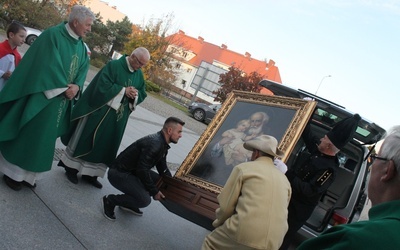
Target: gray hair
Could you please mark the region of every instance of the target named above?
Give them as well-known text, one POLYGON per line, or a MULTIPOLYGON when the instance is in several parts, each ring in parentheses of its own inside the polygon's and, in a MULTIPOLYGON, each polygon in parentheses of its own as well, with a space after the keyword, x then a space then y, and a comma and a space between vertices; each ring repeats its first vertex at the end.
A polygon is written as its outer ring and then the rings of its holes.
POLYGON ((71 9, 68 22, 71 23, 75 20, 78 20, 79 23, 84 23, 87 18, 91 18, 94 21, 96 18, 92 11, 88 8, 84 6, 80 5, 74 5, 71 9))
POLYGON ((150 54, 148 50, 146 48, 142 47, 139 47, 134 50, 133 51, 131 54, 132 55, 140 56, 146 58, 144 59, 150 60, 150 54))
POLYGON ((380 150, 380 156, 389 160, 393 161, 396 167, 397 172, 400 173, 400 125, 398 125, 391 128, 386 135, 386 136, 380 150))

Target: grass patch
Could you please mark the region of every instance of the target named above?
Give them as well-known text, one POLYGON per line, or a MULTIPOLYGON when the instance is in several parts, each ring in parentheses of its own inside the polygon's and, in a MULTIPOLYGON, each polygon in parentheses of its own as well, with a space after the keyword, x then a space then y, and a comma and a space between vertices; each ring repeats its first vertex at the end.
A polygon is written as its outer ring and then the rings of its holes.
POLYGON ((151 95, 151 96, 160 100, 167 104, 176 108, 186 113, 188 113, 188 108, 175 102, 169 99, 168 98, 153 92, 147 92, 147 94, 151 95))

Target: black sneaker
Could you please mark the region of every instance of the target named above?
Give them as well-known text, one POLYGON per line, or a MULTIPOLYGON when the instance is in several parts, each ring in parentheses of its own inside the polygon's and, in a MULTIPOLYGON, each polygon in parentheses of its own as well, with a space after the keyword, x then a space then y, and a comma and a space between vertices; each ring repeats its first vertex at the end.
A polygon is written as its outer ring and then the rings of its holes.
POLYGON ((111 204, 109 200, 108 201, 107 196, 104 196, 102 200, 103 200, 103 215, 108 219, 112 221, 116 220, 115 213, 114 215, 114 210, 115 206, 111 204))
POLYGON ((138 216, 142 216, 143 214, 143 212, 138 208, 129 208, 121 206, 119 206, 119 208, 127 212, 129 212, 133 214, 138 216))
POLYGON ((22 182, 19 182, 12 179, 6 175, 3 175, 3 179, 7 185, 7 186, 16 191, 20 191, 22 188, 22 182))

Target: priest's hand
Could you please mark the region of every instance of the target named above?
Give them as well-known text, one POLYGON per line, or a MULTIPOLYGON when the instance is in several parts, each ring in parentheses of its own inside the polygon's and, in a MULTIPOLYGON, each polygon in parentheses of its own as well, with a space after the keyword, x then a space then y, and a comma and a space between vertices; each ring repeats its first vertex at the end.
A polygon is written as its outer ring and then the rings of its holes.
POLYGON ((126 96, 131 99, 135 99, 138 93, 137 89, 131 86, 130 87, 126 87, 125 92, 126 96))
POLYGON ((79 86, 75 84, 67 84, 68 88, 64 93, 67 99, 71 100, 76 96, 79 91, 79 86))

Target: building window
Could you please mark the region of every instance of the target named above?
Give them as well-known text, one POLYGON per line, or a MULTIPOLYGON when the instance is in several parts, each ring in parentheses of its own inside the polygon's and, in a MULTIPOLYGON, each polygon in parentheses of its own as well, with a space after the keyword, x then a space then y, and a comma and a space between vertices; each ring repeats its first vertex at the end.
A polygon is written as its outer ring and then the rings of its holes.
POLYGON ((180 69, 181 65, 180 63, 177 63, 175 67, 176 69, 180 69))
POLYGON ((183 88, 187 87, 186 86, 186 80, 182 80, 182 82, 181 83, 183 88))
POLYGON ((187 68, 187 73, 189 73, 193 70, 191 68, 187 68))

